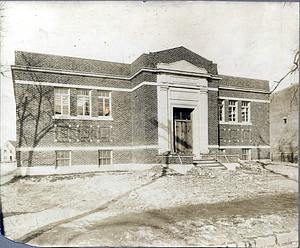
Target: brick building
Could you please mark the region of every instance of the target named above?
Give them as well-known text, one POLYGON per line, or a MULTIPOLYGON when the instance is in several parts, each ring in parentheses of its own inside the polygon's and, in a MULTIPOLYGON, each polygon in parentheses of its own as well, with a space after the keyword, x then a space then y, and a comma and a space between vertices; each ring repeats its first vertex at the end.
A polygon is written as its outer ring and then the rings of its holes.
POLYGON ((174 48, 142 55, 130 64, 15 51, 15 64, 12 68, 17 114, 17 162, 20 167, 66 168, 70 171, 80 167, 82 170, 144 168, 148 165, 157 163, 156 156, 169 151, 185 155, 192 155, 194 159, 199 159, 204 154, 238 154, 243 160, 269 158, 269 81, 218 75, 216 64, 183 47, 174 48))
POLYGON ((270 97, 270 133, 271 159, 274 161, 290 162, 297 163, 298 161, 298 133, 299 127, 298 123, 299 117, 299 83, 294 83, 294 84, 277 92, 274 92, 270 97))

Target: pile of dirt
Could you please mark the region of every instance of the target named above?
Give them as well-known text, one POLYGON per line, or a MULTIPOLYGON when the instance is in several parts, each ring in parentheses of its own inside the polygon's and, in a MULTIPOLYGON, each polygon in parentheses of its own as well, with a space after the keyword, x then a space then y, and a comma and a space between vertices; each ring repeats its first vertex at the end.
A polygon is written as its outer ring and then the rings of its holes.
POLYGON ((140 179, 145 179, 154 180, 164 175, 165 173, 165 168, 163 166, 159 165, 155 165, 150 169, 145 170, 134 173, 137 178, 140 179))
POLYGON ((193 168, 188 171, 187 171, 186 175, 189 176, 197 177, 214 178, 217 176, 218 172, 217 170, 211 169, 207 169, 199 167, 193 167, 193 168))
POLYGON ((269 171, 264 168, 262 163, 258 162, 252 163, 254 162, 249 163, 251 162, 244 162, 240 161, 241 166, 240 168, 240 170, 241 168, 244 173, 250 173, 257 174, 268 173, 269 171))
POLYGON ((183 175, 183 174, 171 168, 164 167, 164 171, 163 176, 179 176, 183 175))

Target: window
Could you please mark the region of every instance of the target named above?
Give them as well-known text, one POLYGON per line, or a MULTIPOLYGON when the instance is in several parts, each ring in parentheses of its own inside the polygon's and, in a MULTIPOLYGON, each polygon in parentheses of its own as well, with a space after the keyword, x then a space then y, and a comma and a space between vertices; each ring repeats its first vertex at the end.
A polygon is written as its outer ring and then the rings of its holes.
POLYGON ((250 122, 250 102, 244 102, 243 100, 242 105, 242 122, 250 122))
POLYGON ((250 160, 250 149, 242 149, 242 160, 250 160))
POLYGON ((56 167, 61 166, 69 166, 70 164, 70 151, 56 151, 56 167))
POLYGON ((237 120, 237 101, 231 100, 229 100, 229 121, 232 122, 236 122, 237 120))
POLYGON ((108 91, 98 91, 98 116, 110 116, 110 92, 108 91))
POLYGON ((70 113, 70 104, 69 89, 61 88, 56 88, 54 89, 55 97, 55 114, 58 115, 69 115, 70 113))
POLYGON ((111 165, 112 159, 112 151, 110 150, 99 150, 99 166, 104 165, 111 165))
POLYGON ((4 153, 7 153, 7 150, 4 150, 4 153))
POLYGON ((192 116, 192 114, 191 114, 193 110, 193 109, 178 108, 174 108, 173 111, 173 117, 175 121, 175 119, 184 120, 191 120, 192 116))
POLYGON ((7 156, 4 156, 4 160, 7 160, 7 156))
POLYGON ((12 150, 10 150, 10 153, 12 153, 12 150))
POLYGON ((219 99, 218 102, 219 116, 219 120, 220 122, 225 121, 224 114, 224 100, 219 99))
POLYGON ((80 116, 90 116, 90 101, 91 103, 90 96, 90 92, 89 90, 85 90, 77 89, 76 94, 77 92, 77 115, 80 116))
POLYGON ((12 156, 10 156, 10 161, 12 161, 12 156))

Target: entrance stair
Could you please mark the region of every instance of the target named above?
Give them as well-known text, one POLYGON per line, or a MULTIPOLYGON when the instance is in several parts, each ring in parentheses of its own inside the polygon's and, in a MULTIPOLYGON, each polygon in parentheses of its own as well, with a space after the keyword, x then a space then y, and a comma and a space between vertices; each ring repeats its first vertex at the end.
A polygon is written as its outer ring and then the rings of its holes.
POLYGON ((199 167, 205 169, 203 168, 212 169, 217 169, 226 170, 227 168, 222 164, 215 159, 215 157, 211 158, 212 157, 202 157, 204 158, 197 159, 193 159, 193 162, 194 166, 199 167))

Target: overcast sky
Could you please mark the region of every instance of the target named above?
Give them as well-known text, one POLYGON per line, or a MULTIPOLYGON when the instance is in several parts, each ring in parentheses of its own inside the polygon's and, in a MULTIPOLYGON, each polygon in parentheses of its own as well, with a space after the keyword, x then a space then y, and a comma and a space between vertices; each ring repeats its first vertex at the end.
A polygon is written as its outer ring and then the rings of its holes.
MULTIPOLYGON (((298 49, 299 40, 298 17, 299 10, 298 3, 285 3, 195 2, 164 1, 146 2, 47 2, 43 1, 35 2, 12 2, 5 3, 1 48, 1 62, 5 71, 8 65, 14 64, 14 50, 53 54, 111 61, 130 63, 141 54, 179 46, 183 46, 218 64, 219 74, 270 80, 270 87, 290 70, 293 61, 294 51, 298 49)), ((1 81, 1 145, 8 139, 15 140, 15 107, 10 71, 1 81)), ((292 83, 300 81, 298 74, 286 79, 279 88, 287 87, 292 83)))

